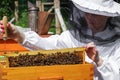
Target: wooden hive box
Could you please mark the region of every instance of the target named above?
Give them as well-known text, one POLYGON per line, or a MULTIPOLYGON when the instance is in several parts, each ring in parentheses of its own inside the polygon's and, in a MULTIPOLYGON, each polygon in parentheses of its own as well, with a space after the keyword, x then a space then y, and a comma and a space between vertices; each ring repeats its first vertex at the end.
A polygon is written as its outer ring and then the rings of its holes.
POLYGON ((1 37, 0 35, 0 54, 4 54, 6 52, 19 51, 20 52, 21 50, 21 52, 25 51, 29 51, 27 49, 17 42, 12 39, 7 39, 5 42, 1 37))
POLYGON ((13 53, 10 52, 6 54, 0 56, 0 80, 93 80, 94 71, 93 66, 94 65, 85 62, 85 58, 84 57, 85 53, 85 49, 83 48, 70 48, 68 49, 51 50, 44 50, 24 52, 15 53, 11 52, 13 53), (28 66, 24 67, 26 66, 20 67, 10 67, 9 64, 10 63, 8 59, 9 57, 18 56, 21 54, 21 55, 25 55, 26 53, 30 55, 35 55, 39 53, 39 52, 45 54, 49 54, 59 52, 64 53, 69 52, 73 52, 74 50, 81 60, 82 58, 82 62, 79 64, 75 64, 59 65, 51 65, 35 66, 28 66))

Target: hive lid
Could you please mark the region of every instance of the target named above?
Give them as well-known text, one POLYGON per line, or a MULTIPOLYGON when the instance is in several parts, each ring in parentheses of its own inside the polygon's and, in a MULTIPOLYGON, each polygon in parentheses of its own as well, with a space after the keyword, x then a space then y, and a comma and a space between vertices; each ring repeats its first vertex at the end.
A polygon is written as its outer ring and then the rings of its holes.
POLYGON ((2 53, 7 52, 20 51, 29 51, 27 49, 15 41, 11 39, 9 39, 5 41, 4 40, 0 38, 0 54, 4 54, 2 53))

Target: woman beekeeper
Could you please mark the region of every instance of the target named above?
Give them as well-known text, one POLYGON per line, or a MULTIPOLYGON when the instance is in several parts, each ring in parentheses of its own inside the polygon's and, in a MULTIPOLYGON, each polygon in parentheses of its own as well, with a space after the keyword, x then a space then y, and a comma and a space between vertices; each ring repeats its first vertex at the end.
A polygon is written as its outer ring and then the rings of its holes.
MULTIPOLYGON (((71 12, 71 16, 70 18, 68 30, 63 32, 59 35, 53 35, 47 38, 43 38, 39 36, 39 35, 32 31, 29 31, 24 33, 20 32, 12 23, 8 28, 8 36, 19 42, 24 46, 29 49, 33 50, 44 49, 46 50, 51 49, 71 48, 78 47, 85 47, 86 49, 86 61, 91 63, 94 64, 95 68, 95 71, 94 80, 120 80, 120 16, 120 4, 112 0, 72 0, 73 5, 71 12)), ((0 25, 0 32, 2 36, 4 32, 4 29, 1 20, 0 25)))

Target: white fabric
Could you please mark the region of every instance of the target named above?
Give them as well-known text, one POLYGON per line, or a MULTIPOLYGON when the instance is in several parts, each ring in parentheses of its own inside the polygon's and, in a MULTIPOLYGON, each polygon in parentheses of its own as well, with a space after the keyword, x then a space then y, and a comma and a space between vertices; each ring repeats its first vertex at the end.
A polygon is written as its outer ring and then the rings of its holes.
POLYGON ((119 4, 116 2, 112 0, 72 0, 72 1, 76 7, 84 12, 86 12, 100 15, 111 16, 120 16, 120 4, 119 4))
MULTIPOLYGON (((95 65, 95 75, 94 80, 120 80, 120 70, 119 72, 120 68, 120 39, 119 39, 114 42, 102 45, 96 45, 97 48, 99 52, 100 58, 101 56, 104 60, 103 64, 101 65, 103 66, 97 67, 95 65)), ((25 33, 26 37, 24 42, 23 43, 24 46, 30 49, 36 50, 41 49, 56 49, 76 47, 80 47, 84 45, 86 44, 84 43, 82 43, 78 41, 74 38, 72 36, 69 31, 66 31, 64 32, 60 35, 53 35, 47 38, 43 38, 38 36, 35 32, 31 31, 25 33), (36 46, 36 48, 30 47, 32 46, 36 46)), ((87 61, 91 63, 96 64, 93 62, 87 57, 86 60, 87 61)))

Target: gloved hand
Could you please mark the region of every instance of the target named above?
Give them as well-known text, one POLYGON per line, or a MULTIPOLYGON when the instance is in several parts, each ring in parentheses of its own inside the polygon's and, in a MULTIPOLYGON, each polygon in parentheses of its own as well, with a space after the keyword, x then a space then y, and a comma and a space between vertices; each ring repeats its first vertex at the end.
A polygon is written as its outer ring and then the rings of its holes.
MULTIPOLYGON (((16 26, 10 23, 8 23, 7 26, 7 30, 8 38, 14 39, 16 41, 22 43, 24 39, 24 34, 19 31, 16 26)), ((4 32, 4 27, 2 21, 0 21, 0 35, 2 36, 3 35, 5 31, 4 32)))
POLYGON ((91 43, 89 43, 85 46, 84 46, 86 49, 87 56, 94 61, 97 65, 97 66, 101 66, 103 62, 103 59, 100 58, 98 52, 95 47, 95 45, 92 41, 91 43))

